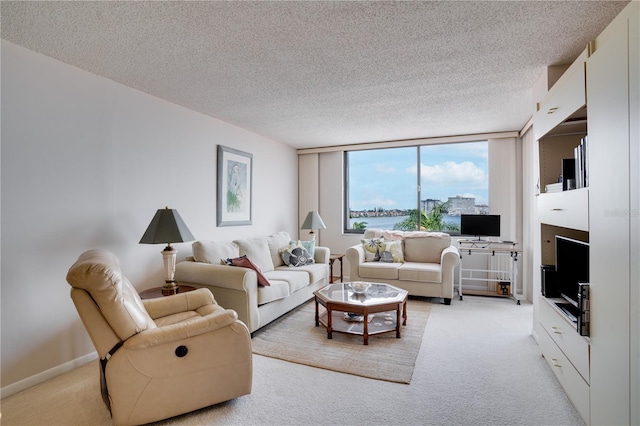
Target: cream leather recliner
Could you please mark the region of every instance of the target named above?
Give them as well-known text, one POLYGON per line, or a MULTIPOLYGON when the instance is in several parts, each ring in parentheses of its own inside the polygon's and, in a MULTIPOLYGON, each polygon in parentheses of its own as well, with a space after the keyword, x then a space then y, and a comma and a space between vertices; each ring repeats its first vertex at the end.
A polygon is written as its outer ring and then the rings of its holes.
POLYGON ((67 280, 72 287, 71 297, 100 357, 102 393, 115 425, 127 425, 148 423, 188 412, 250 393, 252 384, 252 357, 250 335, 246 326, 238 320, 236 312, 219 307, 209 289, 201 289, 181 294, 143 301, 127 278, 122 274, 117 257, 113 253, 102 250, 89 250, 81 255, 67 273, 67 280))

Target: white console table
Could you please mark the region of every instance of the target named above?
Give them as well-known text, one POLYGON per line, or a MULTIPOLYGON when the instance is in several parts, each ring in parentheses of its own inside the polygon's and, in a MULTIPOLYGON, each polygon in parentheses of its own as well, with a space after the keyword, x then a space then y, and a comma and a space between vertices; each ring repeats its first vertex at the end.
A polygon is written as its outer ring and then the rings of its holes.
POLYGON ((460 240, 459 239, 460 264, 459 271, 458 292, 461 301, 463 299, 462 280, 486 283, 483 289, 466 289, 465 293, 472 294, 502 296, 495 287, 503 283, 509 283, 511 293, 503 296, 513 297, 519 306, 521 300, 526 298, 526 293, 523 284, 519 286, 518 279, 518 257, 522 250, 516 248, 517 243, 512 241, 461 240, 460 240), (465 259, 472 256, 482 256, 487 257, 487 268, 473 268, 465 267, 465 259))

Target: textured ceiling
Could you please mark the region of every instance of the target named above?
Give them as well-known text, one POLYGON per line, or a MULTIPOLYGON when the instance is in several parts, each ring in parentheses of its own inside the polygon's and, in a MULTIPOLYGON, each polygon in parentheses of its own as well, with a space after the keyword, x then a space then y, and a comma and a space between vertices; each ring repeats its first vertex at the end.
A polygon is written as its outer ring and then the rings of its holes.
POLYGON ((298 148, 503 131, 520 130, 534 111, 531 88, 546 66, 571 62, 604 28, 628 2, 604 1, 523 1, 325 2, 321 1, 253 2, 61 2, 1 1, 2 38, 102 76, 298 148))

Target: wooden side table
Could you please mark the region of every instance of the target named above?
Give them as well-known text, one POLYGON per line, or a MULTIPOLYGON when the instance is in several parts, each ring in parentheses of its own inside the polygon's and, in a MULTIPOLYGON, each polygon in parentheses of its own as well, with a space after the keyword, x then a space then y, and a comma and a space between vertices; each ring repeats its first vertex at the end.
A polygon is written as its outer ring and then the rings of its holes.
POLYGON ((343 280, 343 259, 345 255, 343 254, 330 254, 329 265, 330 263, 330 283, 334 283, 333 269, 333 265, 336 260, 339 260, 340 264, 340 282, 344 281, 343 280))
POLYGON ((179 293, 183 293, 191 291, 196 290, 196 288, 192 286, 182 285, 178 285, 177 291, 173 292, 169 292, 163 291, 163 287, 157 287, 145 290, 139 293, 141 299, 150 299, 177 294, 179 293))

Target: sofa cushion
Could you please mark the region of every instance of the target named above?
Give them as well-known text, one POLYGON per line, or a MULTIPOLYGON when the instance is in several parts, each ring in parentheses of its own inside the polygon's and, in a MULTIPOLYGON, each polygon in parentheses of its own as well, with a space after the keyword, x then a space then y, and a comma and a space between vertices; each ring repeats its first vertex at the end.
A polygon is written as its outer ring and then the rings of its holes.
POLYGON ((192 244, 193 255, 195 262, 200 262, 214 264, 220 264, 221 260, 238 257, 240 256, 238 247, 235 243, 229 242, 220 242, 201 240, 203 241, 197 241, 192 244))
POLYGON ((365 262, 377 262, 379 259, 379 252, 384 249, 384 238, 370 238, 368 239, 362 239, 361 241, 363 245, 365 257, 365 262))
MULTIPOLYGON (((329 269, 327 264, 323 263, 315 263, 311 264, 302 266, 295 268, 295 271, 305 271, 309 276, 309 282, 314 283, 326 278, 329 276, 329 269)), ((291 271, 291 268, 286 266, 282 266, 275 269, 277 270, 286 271, 291 271)))
POLYGON ((442 281, 442 269, 440 263, 428 263, 406 262, 398 269, 398 276, 399 280, 414 281, 424 282, 441 283, 442 281))
POLYGON ((433 263, 440 263, 441 259, 441 254, 443 250, 451 245, 451 239, 449 234, 438 232, 428 232, 420 233, 416 232, 407 234, 404 240, 404 255, 405 261, 410 262, 433 263))
POLYGON ((285 231, 281 231, 266 238, 274 268, 278 267, 284 264, 281 255, 280 250, 288 245, 291 239, 289 233, 285 231))
POLYGON ((267 241, 267 238, 247 238, 249 239, 234 240, 234 243, 238 245, 240 256, 246 255, 250 259, 265 273, 274 270, 274 265, 271 258, 271 255, 267 241))
POLYGON ((297 267, 315 263, 314 259, 310 254, 303 246, 298 244, 295 242, 290 244, 286 247, 281 250, 282 259, 287 266, 292 267, 297 267))
POLYGON ((262 272, 260 268, 249 258, 245 255, 235 258, 231 258, 227 259, 228 263, 233 266, 242 267, 252 269, 256 272, 257 276, 257 281, 259 286, 270 286, 270 282, 262 272))
POLYGON ((258 305, 262 305, 273 301, 286 298, 290 295, 289 288, 289 283, 284 281, 271 280, 271 285, 267 287, 259 286, 258 289, 258 305))
POLYGON ((389 279, 398 279, 398 269, 401 264, 397 263, 366 262, 359 265, 359 274, 361 278, 389 279))
POLYGON ((287 282, 289 287, 289 292, 290 294, 310 284, 310 276, 307 271, 295 269, 281 267, 277 270, 271 271, 265 274, 270 280, 281 281, 287 282))

